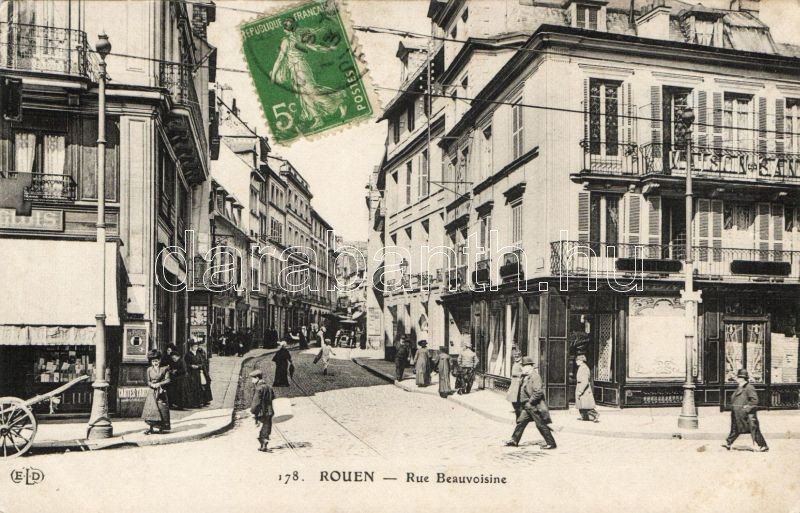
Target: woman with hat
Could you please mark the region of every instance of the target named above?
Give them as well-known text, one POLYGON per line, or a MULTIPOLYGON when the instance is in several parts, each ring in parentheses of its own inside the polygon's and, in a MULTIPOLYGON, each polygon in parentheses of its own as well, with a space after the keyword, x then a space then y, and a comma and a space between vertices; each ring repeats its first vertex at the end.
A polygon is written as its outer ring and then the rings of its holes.
POLYGON ((413 364, 414 364, 416 375, 416 383, 418 387, 422 387, 429 386, 431 382, 431 371, 430 356, 426 340, 422 340, 418 342, 419 348, 414 356, 413 364))
POLYGON ((276 365, 273 387, 286 387, 290 386, 289 381, 289 377, 290 369, 293 365, 291 355, 287 349, 285 340, 279 343, 279 349, 274 356, 272 360, 276 365))
POLYGON ((749 383, 749 375, 747 369, 741 369, 737 372, 736 379, 738 386, 732 395, 731 426, 730 433, 723 445, 725 449, 730 450, 732 445, 740 434, 749 432, 754 443, 758 445, 761 453, 769 450, 766 442, 761 432, 756 412, 758 404, 758 395, 753 385, 749 383))
POLYGON ((575 404, 581 415, 580 420, 586 421, 599 422, 599 413, 595 410, 596 406, 591 383, 591 372, 587 364, 587 357, 581 354, 576 356, 575 360, 578 367, 576 377, 575 404))
POLYGON ((519 389, 521 384, 522 370, 522 364, 521 366, 522 356, 515 345, 512 350, 512 356, 513 362, 511 370, 511 380, 506 398, 512 404, 515 414, 515 418, 519 417, 521 407, 519 401, 519 389))
POLYGON ((162 355, 160 351, 154 349, 148 352, 148 359, 151 365, 147 371, 147 382, 150 389, 146 397, 142 414, 142 419, 149 425, 149 429, 144 433, 147 435, 155 433, 164 433, 170 430, 170 420, 169 401, 165 387, 170 384, 169 368, 161 365, 162 355), (154 431, 157 427, 158 431, 154 431))
POLYGON ((448 348, 445 346, 440 346, 439 350, 437 366, 437 371, 439 375, 439 393, 440 397, 445 398, 453 393, 454 391, 450 383, 450 357, 448 353, 448 348))

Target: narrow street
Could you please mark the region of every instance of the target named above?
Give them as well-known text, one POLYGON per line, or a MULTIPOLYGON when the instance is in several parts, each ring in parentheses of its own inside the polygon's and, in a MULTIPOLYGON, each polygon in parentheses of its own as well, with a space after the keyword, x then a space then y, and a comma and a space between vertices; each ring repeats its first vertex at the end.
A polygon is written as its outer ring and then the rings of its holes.
MULTIPOLYGON (((341 511, 360 511, 366 502, 382 511, 408 511, 410 505, 431 504, 439 493, 447 494, 448 502, 466 511, 482 510, 487 491, 493 496, 493 504, 521 507, 535 503, 542 507, 557 507, 568 496, 576 511, 591 511, 593 498, 603 497, 605 504, 626 500, 626 510, 647 506, 649 511, 671 511, 702 500, 712 511, 735 500, 743 509, 769 497, 776 511, 790 511, 800 496, 797 485, 787 488, 763 476, 800 471, 799 441, 775 439, 770 453, 726 452, 717 443, 676 440, 631 440, 556 433, 559 449, 547 452, 537 450, 538 433, 530 426, 519 449, 501 446, 513 428, 510 413, 508 426, 484 418, 450 401, 404 391, 385 382, 345 359, 332 360, 329 375, 323 377, 321 364, 313 365, 314 349, 302 353, 292 352, 296 369, 294 385, 287 389, 277 389, 278 396, 292 397, 294 418, 274 426, 270 454, 257 452, 256 429, 249 415, 241 410, 235 427, 225 434, 198 442, 91 453, 38 455, 3 463, 0 472, 0 511, 44 510, 56 497, 65 511, 82 511, 87 483, 92 483, 93 502, 116 511, 142 511, 178 502, 194 511, 233 511, 255 504, 294 511, 308 508, 341 506, 341 511), (35 467, 47 476, 32 495, 30 487, 12 484, 7 477, 12 469, 35 467), (506 484, 436 484, 437 471, 452 476, 491 476, 506 478, 506 484), (340 471, 370 472, 374 482, 342 482, 332 482, 340 471), (430 482, 408 482, 408 473, 429 478, 430 482), (115 500, 121 494, 131 497, 123 503, 115 500)), ((250 360, 243 369, 242 376, 257 366, 266 370, 271 381, 273 366, 270 355, 250 360)), ((236 405, 243 409, 252 388, 248 379, 243 377, 236 405)))

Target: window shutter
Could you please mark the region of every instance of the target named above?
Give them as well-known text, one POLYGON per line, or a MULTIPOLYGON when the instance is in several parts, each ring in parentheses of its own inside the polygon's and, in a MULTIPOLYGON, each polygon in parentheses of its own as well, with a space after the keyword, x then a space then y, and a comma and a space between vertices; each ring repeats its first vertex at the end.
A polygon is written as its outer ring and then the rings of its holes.
POLYGON ((660 86, 651 86, 651 143, 653 143, 653 150, 652 154, 654 158, 661 158, 662 131, 662 109, 661 90, 660 86))
MULTIPOLYGON (((590 133, 589 118, 590 86, 588 77, 584 79, 583 101, 584 123, 584 146, 589 144, 590 133)), ((584 151, 588 153, 588 145, 584 151)))
POLYGON ((711 223, 710 232, 711 244, 714 249, 712 253, 712 260, 715 262, 722 262, 722 241, 723 219, 723 204, 722 200, 711 200, 711 223))
POLYGON ((632 104, 632 97, 631 84, 627 82, 624 86, 624 92, 625 96, 623 109, 621 109, 621 113, 625 116, 624 125, 626 127, 624 143, 629 144, 634 141, 633 126, 633 122, 634 114, 632 104))
POLYGON ((758 102, 757 106, 758 110, 757 115, 758 113, 758 151, 763 153, 767 151, 767 99, 764 97, 758 97, 758 102))
POLYGON ((590 207, 590 192, 580 192, 578 200, 578 241, 583 242, 589 242, 589 229, 590 207))
POLYGON ((781 98, 775 100, 775 152, 781 153, 785 151, 784 135, 785 127, 785 99, 781 98))
MULTIPOLYGON (((632 245, 640 244, 641 210, 641 199, 639 194, 632 193, 627 195, 627 206, 626 210, 627 216, 627 222, 625 226, 626 231, 625 242, 632 245)), ((635 256, 635 248, 628 248, 628 256, 635 256)))
POLYGON ((661 244, 661 200, 660 196, 654 196, 648 199, 649 206, 648 219, 648 244, 655 247, 650 247, 646 256, 650 258, 660 258, 661 253, 659 245, 661 244))
POLYGON ((769 231, 770 203, 758 203, 757 207, 756 226, 756 246, 759 251, 759 260, 769 260, 769 255, 768 251, 770 246, 769 241, 769 231))
POLYGON ((705 262, 708 261, 709 233, 710 199, 697 199, 697 213, 695 217, 696 227, 696 235, 695 237, 696 245, 700 247, 696 250, 695 258, 699 261, 705 262))
POLYGON ((783 257, 782 251, 784 246, 783 241, 784 224, 783 205, 778 203, 771 203, 771 210, 772 234, 772 248, 774 251, 772 260, 777 261, 782 261, 783 257))
POLYGON ((723 141, 722 130, 723 106, 722 101, 722 94, 718 92, 713 92, 713 147, 717 150, 721 150, 723 141))
POLYGON ((707 91, 697 91, 697 142, 700 147, 705 147, 708 143, 707 139, 708 119, 707 91))

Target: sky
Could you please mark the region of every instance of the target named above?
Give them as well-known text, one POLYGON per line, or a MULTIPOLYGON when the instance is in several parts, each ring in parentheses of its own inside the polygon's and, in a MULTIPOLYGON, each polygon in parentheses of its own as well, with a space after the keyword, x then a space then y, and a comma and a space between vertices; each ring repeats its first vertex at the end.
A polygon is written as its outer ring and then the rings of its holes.
MULTIPOLYGON (((387 123, 371 120, 356 127, 310 142, 301 139, 284 148, 271 142, 273 154, 290 160, 310 184, 313 197, 312 204, 345 240, 367 240, 366 185, 373 170, 379 163, 384 151, 387 123)), ((241 72, 247 69, 241 50, 241 41, 237 28, 242 23, 258 17, 260 13, 277 11, 298 3, 279 0, 246 1, 217 0, 217 21, 209 26, 209 41, 218 48, 218 67, 240 70, 235 72, 220 69, 217 74, 217 86, 231 88, 220 93, 228 105, 235 96, 243 119, 260 134, 270 138, 249 73, 241 72)), ((354 25, 381 27, 425 33, 430 31, 430 21, 427 17, 428 0, 352 0, 343 2, 354 25)), ((356 32, 356 37, 364 52, 373 84, 385 88, 396 88, 400 85, 401 65, 395 55, 400 38, 393 35, 356 32)), ((796 29, 800 13, 800 0, 762 0, 760 18, 772 28, 773 37, 778 41, 800 44, 800 34, 796 29)), ((395 95, 393 90, 375 89, 383 106, 395 95)), ((706 6, 728 8, 730 0, 702 0, 706 6)))
MULTIPOLYGON (((224 100, 228 105, 235 96, 242 118, 260 134, 268 136, 273 154, 288 159, 309 183, 313 194, 312 205, 333 226, 336 233, 348 240, 366 240, 368 214, 365 201, 366 187, 371 173, 383 155, 386 133, 386 122, 376 123, 374 119, 324 138, 317 138, 310 142, 300 139, 286 147, 274 144, 264 121, 260 105, 248 73, 217 70, 217 85, 232 88, 222 92, 224 100)), ((298 2, 221 0, 217 2, 217 21, 209 26, 209 40, 218 50, 218 67, 246 70, 237 25, 256 17, 260 13, 278 10, 298 2)), ((430 21, 426 16, 428 0, 354 0, 344 4, 354 25, 388 27, 426 33, 430 31, 430 21)), ((401 65, 395 55, 400 38, 391 35, 356 32, 356 37, 364 52, 373 84, 383 87, 396 88, 400 85, 401 65)), ((375 89, 381 105, 385 105, 396 93, 383 89, 375 89)))

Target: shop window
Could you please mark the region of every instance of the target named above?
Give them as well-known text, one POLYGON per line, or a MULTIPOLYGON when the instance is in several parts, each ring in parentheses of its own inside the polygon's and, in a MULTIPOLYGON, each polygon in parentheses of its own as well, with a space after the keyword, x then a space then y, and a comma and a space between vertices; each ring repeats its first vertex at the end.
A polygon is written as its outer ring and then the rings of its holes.
POLYGON ((33 370, 34 383, 65 383, 83 375, 92 376, 94 369, 94 358, 95 352, 93 346, 77 346, 71 349, 62 346, 58 347, 37 349, 34 353, 33 370))
POLYGON ((765 329, 764 322, 726 322, 725 331, 725 377, 727 383, 734 383, 737 371, 743 368, 747 369, 751 381, 757 383, 764 383, 765 329))
POLYGON ((798 356, 800 356, 800 339, 797 332, 797 313, 792 304, 783 303, 775 306, 776 310, 771 317, 770 377, 772 384, 800 383, 800 374, 798 370, 798 356))
POLYGON ((505 335, 505 321, 503 309, 491 309, 489 321, 489 336, 487 356, 488 357, 487 366, 487 373, 500 376, 504 375, 505 365, 505 335))

